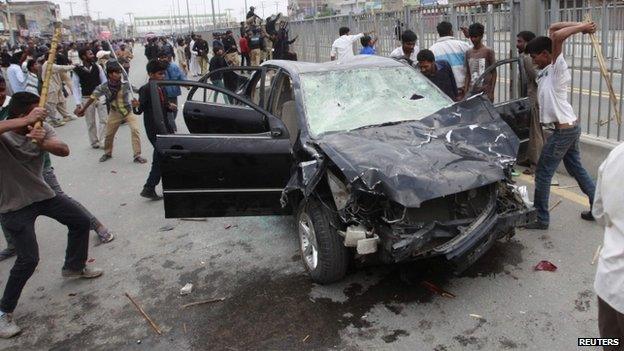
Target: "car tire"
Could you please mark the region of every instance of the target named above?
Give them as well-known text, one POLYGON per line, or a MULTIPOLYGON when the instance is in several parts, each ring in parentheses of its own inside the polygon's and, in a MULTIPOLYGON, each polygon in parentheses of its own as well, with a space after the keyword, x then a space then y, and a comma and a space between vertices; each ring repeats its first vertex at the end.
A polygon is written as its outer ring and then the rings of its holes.
POLYGON ((303 264, 313 281, 320 284, 328 284, 341 280, 346 274, 348 266, 349 256, 348 250, 344 245, 343 239, 331 225, 331 213, 317 199, 310 199, 303 202, 299 207, 296 218, 297 222, 297 230, 299 235, 300 249, 303 264))

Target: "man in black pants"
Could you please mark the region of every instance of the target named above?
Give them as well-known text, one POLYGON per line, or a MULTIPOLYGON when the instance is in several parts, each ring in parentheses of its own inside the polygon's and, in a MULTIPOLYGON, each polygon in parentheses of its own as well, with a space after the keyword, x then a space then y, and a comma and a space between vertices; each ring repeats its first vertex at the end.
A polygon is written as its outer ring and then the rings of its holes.
POLYGON ((17 258, 10 273, 0 305, 0 337, 9 338, 18 334, 21 330, 13 320, 12 315, 24 286, 33 273, 38 263, 39 255, 34 226, 37 217, 42 215, 55 219, 69 228, 65 262, 61 272, 63 277, 95 278, 102 274, 101 270, 86 267, 90 221, 88 215, 66 196, 57 196, 43 178, 43 159, 45 151, 64 158, 69 155, 69 147, 59 139, 51 126, 45 123, 40 127, 34 128, 30 126, 36 122, 44 120, 46 114, 44 109, 38 108, 39 97, 31 93, 23 92, 13 95, 9 107, 9 118, 5 121, 0 121, 0 195, 0 222, 12 233, 17 253, 17 258))

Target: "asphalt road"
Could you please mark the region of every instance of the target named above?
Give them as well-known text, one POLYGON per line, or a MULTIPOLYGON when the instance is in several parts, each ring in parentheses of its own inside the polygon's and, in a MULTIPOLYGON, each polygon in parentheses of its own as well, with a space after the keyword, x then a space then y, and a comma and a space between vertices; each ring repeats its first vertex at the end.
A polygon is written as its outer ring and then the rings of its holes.
MULTIPOLYGON (((592 286, 596 267, 590 264, 595 251, 602 240, 602 230, 595 224, 582 221, 578 213, 587 206, 578 189, 558 187, 550 200, 554 208, 551 229, 547 232, 519 230, 513 239, 500 242, 461 277, 454 276, 436 262, 378 267, 354 267, 343 282, 325 287, 310 282, 300 261, 294 223, 291 217, 211 218, 200 222, 164 219, 163 204, 138 197, 150 167, 132 163, 128 126, 119 128, 112 160, 99 164, 100 151, 89 148, 84 121, 78 120, 58 129, 59 136, 68 142, 73 153, 65 159, 53 158, 56 173, 65 191, 83 203, 115 232, 116 238, 112 243, 96 246, 93 232, 88 264, 106 269, 103 277, 92 281, 64 280, 60 273, 66 243, 64 227, 48 218, 40 218, 36 225, 41 255, 39 267, 26 286, 14 316, 24 330, 20 337, 0 341, 0 350, 253 350, 257 349, 310 350, 340 349, 349 350, 575 350, 578 337, 597 337, 596 298, 592 286), (126 292, 133 296, 163 331, 158 336, 124 296, 126 292), (425 279, 456 295, 451 299, 434 294, 422 286, 425 279), (537 272, 532 269, 540 260, 548 260, 558 266, 557 272, 537 272), (182 308, 185 303, 223 297, 222 302, 182 308), (179 296, 179 289, 188 282, 195 286, 189 296, 179 296)), ((131 71, 133 83, 143 84, 145 58, 138 54, 131 71)), ((0 263, 0 283, 4 286, 14 258, 0 263)), ((562 187, 575 184, 572 179, 559 175, 562 187)), ((144 155, 151 155, 149 143, 143 138, 144 155)), ((530 184, 531 179, 523 176, 518 182, 530 184)))

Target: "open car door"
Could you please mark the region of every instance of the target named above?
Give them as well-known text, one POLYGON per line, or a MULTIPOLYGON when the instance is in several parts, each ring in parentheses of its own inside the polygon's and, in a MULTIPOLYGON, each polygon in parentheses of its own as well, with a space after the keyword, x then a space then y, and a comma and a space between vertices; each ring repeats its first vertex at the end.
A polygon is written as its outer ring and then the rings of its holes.
POLYGON ((479 89, 482 85, 486 76, 494 70, 506 73, 503 77, 503 84, 509 86, 510 94, 511 99, 493 104, 504 121, 508 124, 520 140, 520 146, 517 158, 523 159, 527 149, 529 136, 531 113, 531 102, 527 96, 527 84, 525 70, 521 59, 516 58, 499 61, 495 64, 487 68, 484 72, 475 82, 470 95, 474 95, 474 91, 479 89), (517 94, 512 93, 517 90, 517 94))
POLYGON ((159 129, 156 145, 161 168, 166 218, 212 217, 281 214, 288 214, 290 210, 281 208, 280 196, 290 177, 291 153, 288 130, 280 120, 252 102, 226 89, 209 84, 187 81, 153 81, 151 88, 151 96, 155 122, 159 129), (221 94, 225 103, 209 101, 186 101, 183 112, 189 133, 167 134, 166 126, 156 86, 184 86, 196 89, 196 93, 212 95, 221 94))

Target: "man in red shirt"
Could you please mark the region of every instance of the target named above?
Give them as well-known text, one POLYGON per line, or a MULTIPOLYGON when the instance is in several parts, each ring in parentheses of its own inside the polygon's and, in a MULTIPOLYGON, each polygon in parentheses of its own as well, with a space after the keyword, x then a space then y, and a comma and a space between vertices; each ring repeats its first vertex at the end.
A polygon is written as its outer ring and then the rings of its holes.
POLYGON ((242 36, 239 40, 239 44, 241 59, 241 66, 247 66, 251 65, 250 56, 250 51, 248 39, 249 35, 249 32, 246 32, 244 36, 242 36))

